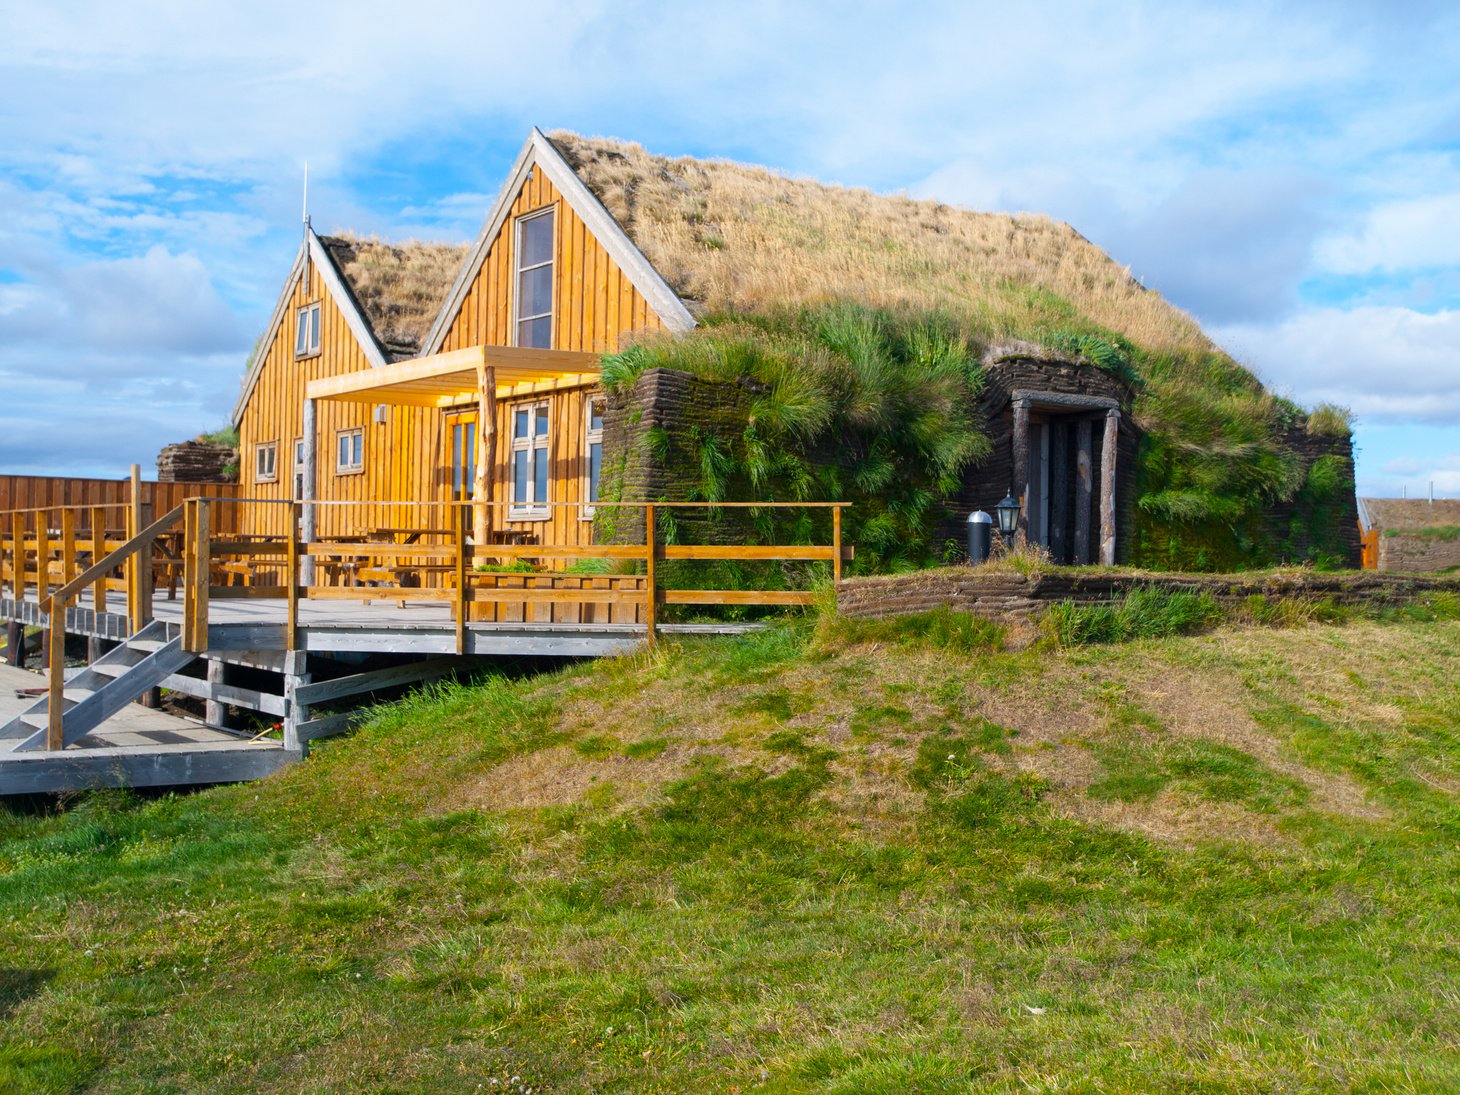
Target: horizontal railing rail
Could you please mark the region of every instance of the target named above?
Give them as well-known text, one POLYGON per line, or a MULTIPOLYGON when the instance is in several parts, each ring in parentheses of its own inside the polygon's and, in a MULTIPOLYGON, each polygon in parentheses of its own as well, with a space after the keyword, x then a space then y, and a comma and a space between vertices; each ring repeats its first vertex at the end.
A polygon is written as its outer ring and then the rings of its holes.
MULTIPOLYGON (((605 606, 611 623, 617 610, 644 627, 649 643, 657 639, 659 608, 666 605, 805 606, 815 602, 813 589, 665 589, 658 568, 668 562, 828 563, 834 586, 851 552, 841 540, 841 512, 846 502, 711 503, 707 502, 597 503, 594 508, 631 512, 642 524, 641 540, 627 543, 518 543, 525 520, 513 516, 499 522, 481 519, 484 506, 504 510, 508 503, 279 501, 196 499, 186 503, 184 562, 184 647, 199 652, 206 649, 210 604, 212 600, 285 599, 287 647, 297 648, 300 600, 338 600, 442 603, 451 606, 459 652, 466 649, 466 625, 480 615, 519 606, 524 623, 531 605, 553 622, 561 605, 584 617, 582 606, 605 606), (661 515, 686 510, 824 510, 830 512, 829 544, 663 544, 661 515), (247 532, 246 522, 228 522, 244 532, 211 536, 216 509, 244 503, 272 508, 263 521, 255 514, 254 524, 277 531, 247 532), (529 560, 555 565, 573 559, 637 565, 634 574, 519 569, 529 560), (416 519, 396 518, 393 527, 371 528, 352 522, 361 515, 404 511, 416 519), (483 527, 503 542, 476 543, 483 527)), ((576 503, 545 503, 532 508, 545 513, 556 507, 584 508, 576 503)))

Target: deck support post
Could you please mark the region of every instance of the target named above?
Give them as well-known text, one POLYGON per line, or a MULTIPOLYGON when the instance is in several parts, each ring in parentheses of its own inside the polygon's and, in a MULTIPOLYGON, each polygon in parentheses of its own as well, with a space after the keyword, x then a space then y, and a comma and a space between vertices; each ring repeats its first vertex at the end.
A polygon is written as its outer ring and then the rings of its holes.
POLYGON ((1120 416, 1119 408, 1111 408, 1106 411, 1101 456, 1100 503, 1100 565, 1114 567, 1116 558, 1115 494, 1116 484, 1117 445, 1120 416))
POLYGON ((1031 404, 1028 398, 1020 398, 1014 401, 1013 414, 1013 494, 1021 502, 1017 530, 1019 538, 1027 542, 1029 525, 1028 504, 1029 494, 1030 416, 1031 404))
MULTIPOLYGON (((317 541, 317 507, 311 504, 316 500, 317 460, 317 404, 315 399, 307 398, 303 402, 302 431, 304 451, 303 456, 301 501, 305 503, 298 523, 297 532, 306 543, 317 541)), ((301 561, 299 581, 305 588, 315 586, 315 561, 312 556, 305 555, 301 561)))
POLYGON ((1090 561, 1090 541, 1092 498, 1092 438, 1093 430, 1091 420, 1087 417, 1080 420, 1076 425, 1075 531, 1073 558, 1074 565, 1088 565, 1090 561))
POLYGON ((25 655, 24 646, 25 642, 24 627, 18 620, 8 620, 6 626, 6 661, 12 666, 23 669, 25 655))
POLYGON ((307 743, 299 738, 299 726, 309 720, 310 709, 308 705, 299 703, 296 697, 297 690, 311 682, 311 676, 307 670, 307 653, 301 650, 285 652, 283 665, 285 700, 284 747, 287 752, 303 757, 307 751, 307 743))
POLYGON ((214 698, 220 689, 226 682, 226 663, 220 658, 208 658, 206 666, 206 676, 208 687, 208 696, 205 700, 205 722, 212 726, 225 727, 226 711, 225 705, 214 698))
MULTIPOLYGON (((91 537, 92 563, 96 563, 107 555, 105 527, 106 523, 105 508, 96 507, 91 510, 91 537)), ((93 610, 101 614, 107 610, 107 592, 106 577, 103 573, 97 580, 93 588, 93 610)))

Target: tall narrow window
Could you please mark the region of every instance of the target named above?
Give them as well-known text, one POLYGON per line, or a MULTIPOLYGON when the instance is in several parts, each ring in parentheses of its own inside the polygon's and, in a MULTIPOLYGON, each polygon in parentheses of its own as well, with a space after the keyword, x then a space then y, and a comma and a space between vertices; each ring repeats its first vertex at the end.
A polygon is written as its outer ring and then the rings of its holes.
POLYGON ((304 357, 316 355, 320 352, 320 323, 321 305, 317 302, 299 309, 297 313, 296 336, 296 357, 304 357))
POLYGON ((276 481, 277 455, 277 441, 258 444, 255 448, 255 482, 272 482, 276 481))
POLYGON ((337 472, 343 474, 363 471, 363 429, 356 428, 338 432, 337 437, 337 472))
POLYGON ((547 210, 517 220, 516 346, 547 349, 552 347, 554 248, 554 210, 547 210))
POLYGON ((514 408, 512 442, 513 478, 510 518, 517 520, 540 520, 548 518, 549 484, 549 468, 548 403, 520 405, 514 408))
POLYGON ((585 412, 585 472, 582 498, 584 502, 581 511, 581 519, 591 519, 595 513, 594 504, 598 502, 602 463, 603 437, 603 399, 590 396, 587 401, 585 412))
POLYGON ((304 469, 305 463, 304 438, 295 438, 294 451, 294 488, 293 497, 297 500, 302 499, 304 494, 304 469))

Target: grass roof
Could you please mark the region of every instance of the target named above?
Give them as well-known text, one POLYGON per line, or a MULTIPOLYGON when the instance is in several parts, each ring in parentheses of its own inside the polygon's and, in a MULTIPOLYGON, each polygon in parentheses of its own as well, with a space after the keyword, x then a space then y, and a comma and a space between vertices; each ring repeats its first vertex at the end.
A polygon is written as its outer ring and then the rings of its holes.
POLYGON ((321 237, 381 345, 392 360, 415 356, 420 350, 444 298, 465 257, 468 245, 413 241, 395 244, 350 234, 321 237))
POLYGON ((828 185, 726 161, 659 157, 634 144, 558 131, 549 138, 668 283, 688 303, 706 312, 760 312, 848 299, 878 308, 956 313, 969 319, 988 341, 1030 336, 1042 328, 1076 326, 1083 319, 1149 350, 1209 353, 1214 347, 1191 317, 1137 282, 1128 271, 1069 226, 1040 215, 983 213, 945 204, 828 185))
POLYGON ((1460 500, 1450 499, 1437 499, 1431 502, 1426 499, 1365 498, 1363 502, 1372 526, 1384 529, 1406 530, 1427 528, 1446 525, 1460 525, 1460 500))

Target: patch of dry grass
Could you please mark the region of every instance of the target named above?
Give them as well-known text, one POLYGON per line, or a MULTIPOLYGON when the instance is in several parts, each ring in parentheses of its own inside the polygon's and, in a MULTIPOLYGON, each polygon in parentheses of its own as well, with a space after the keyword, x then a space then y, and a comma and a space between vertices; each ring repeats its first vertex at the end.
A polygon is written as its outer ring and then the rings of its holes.
POLYGON ((936 202, 831 186, 726 161, 659 157, 634 144, 561 132, 551 135, 555 145, 677 293, 708 311, 763 311, 851 298, 874 306, 966 314, 994 340, 1021 336, 1058 315, 1067 304, 1090 320, 1149 349, 1205 353, 1214 348, 1192 318, 1134 280, 1131 273, 1070 227, 1039 215, 981 213, 936 202))
POLYGON ((377 238, 343 234, 322 239, 381 343, 393 359, 417 354, 469 249, 467 245, 412 240, 392 245, 377 238))

